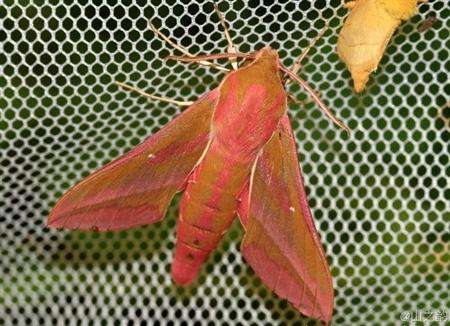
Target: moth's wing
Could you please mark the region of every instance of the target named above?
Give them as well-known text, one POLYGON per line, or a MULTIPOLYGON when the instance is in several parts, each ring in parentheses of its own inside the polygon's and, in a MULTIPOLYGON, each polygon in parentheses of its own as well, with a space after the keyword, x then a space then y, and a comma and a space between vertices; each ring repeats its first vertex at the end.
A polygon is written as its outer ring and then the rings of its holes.
POLYGON ((301 312, 305 315, 320 319, 328 323, 331 319, 333 308, 333 292, 332 281, 326 258, 317 232, 314 226, 306 195, 298 162, 294 138, 287 115, 285 115, 275 133, 266 145, 256 163, 248 187, 243 193, 238 213, 246 232, 241 249, 243 256, 263 282, 279 296, 289 301, 301 312))
POLYGON ((49 216, 48 223, 49 227, 89 230, 121 230, 156 222, 162 219, 172 198, 184 185, 188 177, 203 153, 209 140, 210 123, 217 94, 215 89, 197 101, 162 129, 129 152, 95 172, 69 190, 58 202, 49 216))

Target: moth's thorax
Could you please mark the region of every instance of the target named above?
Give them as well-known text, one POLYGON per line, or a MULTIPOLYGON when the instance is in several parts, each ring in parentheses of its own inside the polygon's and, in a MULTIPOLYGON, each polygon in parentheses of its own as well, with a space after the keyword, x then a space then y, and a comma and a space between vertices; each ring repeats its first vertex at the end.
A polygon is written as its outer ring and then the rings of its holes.
POLYGON ((286 94, 279 73, 279 61, 277 52, 267 47, 258 52, 253 62, 231 73, 225 78, 220 87, 220 93, 214 113, 212 124, 213 137, 234 155, 241 156, 251 156, 265 144, 273 133, 286 109, 286 94))

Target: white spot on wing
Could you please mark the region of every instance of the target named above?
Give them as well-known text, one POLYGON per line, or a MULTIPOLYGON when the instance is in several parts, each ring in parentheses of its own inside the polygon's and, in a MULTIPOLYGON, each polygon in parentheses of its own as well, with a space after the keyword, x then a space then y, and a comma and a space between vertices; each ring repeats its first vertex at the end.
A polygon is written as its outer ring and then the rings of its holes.
POLYGON ((290 208, 289 208, 291 212, 295 212, 295 208, 291 206, 290 208))

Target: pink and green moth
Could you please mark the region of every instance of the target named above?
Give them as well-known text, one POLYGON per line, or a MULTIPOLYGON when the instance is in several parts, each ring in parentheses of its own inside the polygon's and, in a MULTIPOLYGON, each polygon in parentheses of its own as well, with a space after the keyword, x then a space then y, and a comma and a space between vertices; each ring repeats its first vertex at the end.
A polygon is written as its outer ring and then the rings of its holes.
POLYGON ((196 278, 203 264, 238 215, 245 232, 241 250, 246 261, 265 284, 280 297, 286 299, 302 313, 329 323, 333 309, 333 292, 332 281, 326 258, 310 212, 299 166, 294 138, 287 113, 286 78, 291 78, 302 84, 332 119, 342 126, 341 122, 335 119, 306 83, 280 63, 277 52, 269 47, 250 54, 236 54, 231 42, 228 54, 197 57, 178 57, 179 61, 203 61, 216 58, 231 58, 235 70, 227 73, 220 85, 197 100, 171 122, 130 151, 92 174, 73 187, 60 199, 49 216, 48 226, 58 228, 103 231, 117 231, 154 223, 163 219, 175 193, 182 191, 177 228, 177 237, 172 272, 174 281, 181 285, 189 284, 196 278), (245 62, 238 68, 235 59, 244 56, 245 62))

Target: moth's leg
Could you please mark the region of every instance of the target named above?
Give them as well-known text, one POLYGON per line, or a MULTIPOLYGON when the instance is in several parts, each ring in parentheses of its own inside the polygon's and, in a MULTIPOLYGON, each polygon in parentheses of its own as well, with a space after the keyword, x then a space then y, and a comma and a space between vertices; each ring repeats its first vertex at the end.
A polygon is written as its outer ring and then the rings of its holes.
POLYGON ((300 55, 295 61, 291 69, 291 71, 295 74, 297 74, 300 69, 302 65, 302 62, 304 59, 308 54, 310 50, 320 39, 324 34, 329 27, 329 24, 327 20, 324 27, 308 46, 308 47, 304 49, 300 55))
POLYGON ((149 94, 139 89, 133 87, 124 83, 116 81, 116 84, 121 87, 125 89, 133 91, 139 94, 149 98, 155 100, 161 101, 174 104, 181 106, 189 106, 193 104, 195 102, 189 101, 180 101, 169 99, 170 98, 161 97, 149 94))
MULTIPOLYGON (((189 57, 195 57, 194 55, 190 53, 187 49, 177 44, 164 34, 158 29, 149 21, 148 24, 150 29, 157 35, 167 43, 171 46, 184 54, 189 57)), ((211 67, 222 71, 229 71, 228 69, 214 63, 213 63, 206 61, 198 61, 198 64, 211 67)))
MULTIPOLYGON (((236 48, 232 40, 223 14, 219 9, 219 8, 216 2, 214 6, 215 11, 219 18, 221 24, 224 30, 224 33, 228 43, 227 52, 227 53, 231 54, 235 54, 237 53, 236 48)), ((231 64, 233 69, 236 70, 238 69, 238 65, 237 58, 235 57, 230 57, 229 60, 231 64)))
POLYGON ((308 83, 301 78, 296 75, 292 73, 293 72, 284 66, 280 66, 280 69, 288 75, 292 80, 296 82, 308 93, 309 93, 313 100, 332 121, 343 129, 350 135, 350 130, 348 126, 347 126, 340 120, 334 116, 334 115, 325 103, 321 100, 317 94, 308 83))
MULTIPOLYGON (((299 105, 306 105, 315 101, 312 99, 300 100, 295 97, 292 93, 288 92, 287 93, 288 100, 291 104, 292 103, 299 105)), ((319 92, 316 93, 318 97, 321 97, 323 95, 319 92)))
POLYGON ((288 102, 293 103, 298 105, 303 104, 304 104, 303 101, 298 100, 293 94, 288 92, 287 94, 288 100, 288 102))

